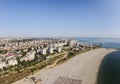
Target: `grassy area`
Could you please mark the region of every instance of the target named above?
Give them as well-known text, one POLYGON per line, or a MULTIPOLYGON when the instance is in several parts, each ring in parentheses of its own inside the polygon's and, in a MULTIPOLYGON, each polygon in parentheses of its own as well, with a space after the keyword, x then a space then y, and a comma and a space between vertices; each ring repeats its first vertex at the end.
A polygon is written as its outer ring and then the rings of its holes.
POLYGON ((66 58, 60 59, 57 63, 57 64, 61 64, 65 62, 75 56, 82 53, 92 50, 92 48, 86 48, 86 49, 78 51, 77 52, 73 51, 69 52, 66 58))
POLYGON ((35 71, 40 70, 44 68, 49 65, 53 64, 56 60, 61 58, 66 54, 64 53, 63 53, 59 55, 45 61, 39 63, 34 66, 30 67, 26 67, 26 68, 21 70, 18 72, 11 73, 0 77, 0 84, 9 84, 23 78, 34 73, 35 71))
POLYGON ((0 84, 9 84, 18 80, 25 77, 26 76, 30 75, 31 73, 29 69, 26 69, 24 70, 19 73, 14 73, 7 75, 9 76, 0 77, 0 84))

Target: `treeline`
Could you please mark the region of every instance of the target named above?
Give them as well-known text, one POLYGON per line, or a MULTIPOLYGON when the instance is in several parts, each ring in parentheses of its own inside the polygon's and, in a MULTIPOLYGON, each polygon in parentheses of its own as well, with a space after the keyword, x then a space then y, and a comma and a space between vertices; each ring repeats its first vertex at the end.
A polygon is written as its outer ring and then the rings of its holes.
POLYGON ((36 38, 32 38, 28 39, 19 39, 21 40, 16 39, 9 41, 12 42, 23 42, 30 41, 39 40, 36 38))
POLYGON ((92 50, 92 48, 87 48, 84 50, 74 51, 70 51, 67 56, 67 57, 64 58, 59 60, 57 63, 58 64, 64 63, 64 62, 77 55, 81 53, 86 52, 92 50))

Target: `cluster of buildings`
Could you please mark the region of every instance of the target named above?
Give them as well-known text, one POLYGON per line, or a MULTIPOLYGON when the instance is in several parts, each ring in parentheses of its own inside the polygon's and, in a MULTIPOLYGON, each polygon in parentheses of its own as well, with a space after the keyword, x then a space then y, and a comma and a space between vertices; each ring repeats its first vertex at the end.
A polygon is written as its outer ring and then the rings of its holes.
POLYGON ((20 61, 30 61, 34 59, 35 57, 35 51, 31 51, 33 52, 28 52, 24 57, 20 58, 20 61))
POLYGON ((17 60, 15 59, 19 57, 20 59, 20 61, 30 61, 34 59, 36 54, 36 52, 40 59, 41 58, 40 56, 48 55, 49 56, 51 54, 55 53, 59 53, 63 51, 65 49, 79 50, 89 46, 89 47, 93 47, 93 45, 81 45, 78 41, 74 40, 58 39, 42 39, 44 40, 38 39, 23 39, 15 40, 17 39, 12 40, 6 39, 8 40, 0 40, 0 68, 7 67, 9 66, 18 64, 17 60))
POLYGON ((51 54, 55 52, 59 52, 58 53, 62 51, 63 46, 67 44, 59 43, 58 44, 54 43, 56 44, 51 44, 45 47, 39 48, 38 48, 37 52, 40 52, 42 55, 51 54))
POLYGON ((18 63, 16 59, 18 56, 20 59, 20 61, 30 61, 34 59, 35 58, 35 54, 37 53, 41 55, 38 56, 44 55, 48 55, 49 53, 49 55, 53 53, 57 53, 61 52, 63 47, 66 45, 67 45, 68 41, 67 40, 55 39, 50 39, 46 40, 39 40, 23 41, 25 42, 21 41, 14 41, 10 40, 4 41, 5 42, 0 41, 0 47, 1 51, 5 51, 4 50, 8 52, 4 53, 0 52, 0 68, 7 67, 12 65, 16 65, 18 63))
POLYGON ((16 65, 18 63, 16 59, 15 58, 11 58, 11 59, 5 61, 1 61, 0 64, 0 68, 7 67, 12 65, 16 65))

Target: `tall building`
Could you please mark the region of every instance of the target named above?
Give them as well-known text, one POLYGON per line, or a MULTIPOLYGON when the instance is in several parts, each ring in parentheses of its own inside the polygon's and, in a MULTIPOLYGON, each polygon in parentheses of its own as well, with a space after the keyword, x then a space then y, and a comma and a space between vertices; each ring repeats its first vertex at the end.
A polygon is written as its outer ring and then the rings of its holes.
POLYGON ((57 47, 57 52, 61 52, 61 47, 57 47))
POLYGON ((51 55, 53 52, 53 48, 51 46, 49 49, 48 47, 48 51, 51 55))
POLYGON ((41 50, 41 54, 46 55, 47 53, 46 54, 46 49, 44 48, 42 49, 41 50))

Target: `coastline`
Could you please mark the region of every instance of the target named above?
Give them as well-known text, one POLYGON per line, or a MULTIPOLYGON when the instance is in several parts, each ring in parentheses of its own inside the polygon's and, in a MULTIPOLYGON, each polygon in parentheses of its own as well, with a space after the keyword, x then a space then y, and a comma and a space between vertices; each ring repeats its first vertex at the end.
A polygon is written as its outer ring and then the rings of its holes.
MULTIPOLYGON (((99 67, 103 58, 108 54, 114 51, 116 51, 116 49, 108 49, 104 48, 100 48, 98 49, 92 50, 78 55, 67 61, 58 66, 55 66, 55 67, 51 69, 47 69, 45 68, 41 70, 36 72, 34 75, 35 76, 38 78, 42 79, 43 84, 53 84, 56 79, 60 76, 69 77, 67 78, 81 79, 83 80, 82 84, 94 84, 96 80, 98 69, 99 71, 99 67)), ((11 84, 20 84, 22 83, 27 84, 33 84, 35 83, 31 81, 31 80, 23 78, 23 79, 17 81, 11 84)), ((32 76, 27 76, 30 77, 32 76)))

